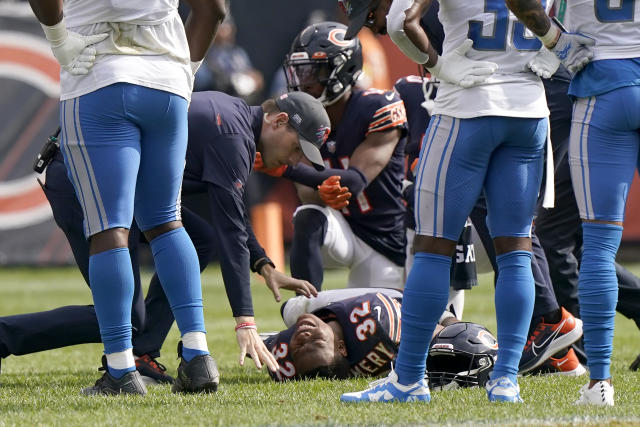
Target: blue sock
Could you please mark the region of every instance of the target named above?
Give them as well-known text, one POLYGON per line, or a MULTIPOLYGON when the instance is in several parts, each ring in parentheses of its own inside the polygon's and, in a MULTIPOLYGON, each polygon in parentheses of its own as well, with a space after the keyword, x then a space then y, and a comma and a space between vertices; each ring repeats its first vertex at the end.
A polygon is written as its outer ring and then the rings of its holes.
POLYGON ((424 378, 425 366, 429 344, 438 321, 446 307, 449 292, 451 257, 440 255, 418 252, 414 258, 414 262, 406 283, 404 291, 401 311, 402 323, 402 334, 395 369, 400 383, 406 385, 415 383, 424 378))
POLYGON ((199 263, 196 251, 191 240, 183 227, 162 234, 154 239, 150 243, 158 276, 169 302, 181 335, 190 332, 205 332, 205 327, 203 315, 202 295, 199 263))
MULTIPOLYGON (((117 248, 90 256, 89 261, 89 276, 96 314, 99 324, 102 341, 104 345, 105 353, 112 353, 121 352, 132 347, 131 335, 132 337, 131 315, 134 286, 134 280, 129 252, 127 248, 117 248)), ((128 367, 124 373, 128 372, 128 367)), ((135 369, 135 365, 131 368, 135 369)))
POLYGON ((535 296, 535 286, 531 266, 532 252, 518 250, 496 256, 499 272, 495 294, 495 304, 497 320, 497 337, 499 345, 497 361, 491 376, 492 380, 506 375, 516 385, 519 364, 526 341, 533 311, 535 296))
POLYGON ((597 379, 601 380, 610 378, 610 359, 612 351, 614 328, 614 322, 618 293, 618 284, 614 264, 616 255, 621 239, 623 227, 611 224, 591 223, 582 223, 584 249, 579 272, 579 296, 580 312, 583 325, 585 349, 587 356, 591 379, 597 379))

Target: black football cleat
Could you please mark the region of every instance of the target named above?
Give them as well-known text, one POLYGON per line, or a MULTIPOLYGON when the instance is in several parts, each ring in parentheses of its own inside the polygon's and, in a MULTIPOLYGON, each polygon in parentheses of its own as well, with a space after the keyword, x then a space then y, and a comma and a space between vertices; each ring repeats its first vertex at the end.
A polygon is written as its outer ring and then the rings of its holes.
POLYGON ((147 390, 139 373, 137 370, 129 372, 118 379, 110 375, 107 368, 106 356, 102 355, 102 368, 98 369, 106 371, 101 378, 97 380, 94 386, 88 387, 81 390, 81 394, 89 396, 98 395, 110 395, 131 394, 146 395, 147 390))
POLYGON ((146 385, 153 384, 173 384, 174 380, 171 376, 166 373, 166 367, 160 363, 154 358, 146 354, 135 360, 136 369, 137 369, 146 385))
POLYGON ((180 341, 178 345, 178 355, 181 359, 177 372, 177 377, 174 382, 172 389, 173 393, 212 393, 217 391, 219 382, 219 373, 215 361, 211 355, 202 355, 194 357, 191 361, 187 362, 182 357, 182 342, 180 341))
POLYGON ((630 366, 630 370, 634 371, 638 371, 640 367, 640 355, 638 355, 638 356, 635 360, 630 366))

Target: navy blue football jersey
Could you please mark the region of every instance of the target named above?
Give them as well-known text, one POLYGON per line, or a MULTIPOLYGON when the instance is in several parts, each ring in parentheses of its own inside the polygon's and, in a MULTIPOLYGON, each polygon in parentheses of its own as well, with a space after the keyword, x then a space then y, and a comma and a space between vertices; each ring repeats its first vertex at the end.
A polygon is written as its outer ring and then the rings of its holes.
POLYGON ((358 146, 369 134, 398 128, 402 130, 402 135, 388 164, 381 172, 342 212, 354 233, 372 248, 384 255, 398 265, 404 265, 406 239, 403 224, 405 208, 402 198, 402 182, 404 174, 404 159, 406 123, 406 114, 402 101, 395 92, 375 89, 354 90, 346 106, 341 123, 334 127, 326 142, 320 150, 327 168, 348 169, 351 155, 358 146))
MULTIPOLYGON (((437 92, 438 80, 415 75, 411 75, 398 79, 394 85, 394 89, 403 101, 406 110, 408 133, 405 151, 409 167, 418 156, 422 141, 431 117, 429 111, 429 102, 434 100, 437 92)), ((408 174, 407 178, 413 182, 412 176, 408 174)))
MULTIPOLYGON (((401 331, 401 299, 390 297, 381 293, 372 292, 367 294, 334 302, 312 313, 326 322, 337 321, 341 326, 344 336, 348 359, 352 374, 359 376, 375 376, 382 375, 390 369, 390 363, 396 355, 399 346, 401 331)), ((293 326, 266 339, 265 344, 274 355, 279 365, 279 371, 270 374, 274 380, 281 381, 295 378, 297 374, 289 349, 289 343, 297 326, 293 326)))

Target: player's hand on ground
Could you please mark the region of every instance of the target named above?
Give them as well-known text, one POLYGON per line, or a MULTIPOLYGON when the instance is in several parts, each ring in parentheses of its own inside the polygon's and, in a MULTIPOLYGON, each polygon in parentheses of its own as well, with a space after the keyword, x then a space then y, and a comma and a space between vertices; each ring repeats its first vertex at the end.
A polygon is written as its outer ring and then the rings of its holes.
POLYGON ((244 362, 247 355, 251 357, 257 369, 261 369, 263 364, 274 373, 278 368, 277 363, 272 353, 267 349, 258 333, 254 318, 249 316, 236 317, 236 336, 238 344, 240 348, 239 362, 240 366, 244 366, 244 362))
POLYGON ((593 47, 595 44, 595 40, 591 38, 578 33, 571 33, 561 32, 555 45, 549 48, 562 62, 567 67, 570 72, 574 73, 579 71, 590 62, 593 57, 593 47))
POLYGON ((271 176, 278 177, 282 176, 286 170, 288 166, 284 165, 274 168, 265 168, 260 152, 256 152, 256 155, 254 163, 254 170, 271 176))
POLYGON ((469 59, 466 54, 473 44, 472 39, 466 39, 463 43, 451 52, 438 57, 437 64, 427 69, 433 76, 441 80, 467 88, 483 83, 498 69, 497 63, 486 61, 477 61, 469 59))
POLYGON ((268 288, 272 291, 274 298, 277 302, 281 301, 280 289, 285 289, 293 291, 298 295, 302 295, 308 298, 312 296, 317 296, 317 290, 311 283, 305 280, 296 279, 276 270, 272 265, 267 264, 260 270, 260 275, 264 277, 268 288))
POLYGON ((331 176, 324 181, 318 188, 318 194, 326 205, 334 209, 339 210, 347 206, 352 195, 347 187, 342 187, 340 184, 340 176, 331 176))
POLYGON ((561 62, 559 58, 552 52, 545 47, 542 47, 531 61, 527 65, 532 71, 542 78, 548 79, 556 72, 561 62))

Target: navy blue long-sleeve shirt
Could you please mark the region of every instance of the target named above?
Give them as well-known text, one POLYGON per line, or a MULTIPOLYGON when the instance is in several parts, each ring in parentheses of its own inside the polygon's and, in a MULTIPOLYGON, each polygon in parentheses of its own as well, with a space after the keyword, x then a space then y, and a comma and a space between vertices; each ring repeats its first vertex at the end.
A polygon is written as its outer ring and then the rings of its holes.
POLYGON ((245 186, 254 163, 257 142, 260 136, 263 112, 261 107, 250 107, 243 100, 218 92, 198 92, 193 94, 189 112, 189 139, 186 159, 184 192, 207 191, 214 231, 219 252, 221 268, 226 291, 234 316, 254 316, 250 287, 250 268, 257 260, 267 256, 253 234, 244 201, 245 186))

